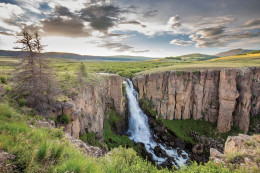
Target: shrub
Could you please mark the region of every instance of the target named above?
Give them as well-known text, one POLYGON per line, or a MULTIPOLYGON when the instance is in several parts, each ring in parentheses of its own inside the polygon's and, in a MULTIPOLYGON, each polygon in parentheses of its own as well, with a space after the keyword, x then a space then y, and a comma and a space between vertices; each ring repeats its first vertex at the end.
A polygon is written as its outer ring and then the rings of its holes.
POLYGON ((59 116, 58 115, 57 121, 60 123, 65 124, 69 124, 71 121, 70 117, 68 115, 64 114, 63 114, 59 116))
POLYGON ((11 91, 11 88, 8 86, 5 87, 5 92, 7 93, 11 91))
POLYGON ((80 136, 80 138, 81 140, 90 144, 91 145, 95 145, 96 143, 96 136, 94 132, 87 132, 83 134, 80 136))
POLYGON ((7 82, 7 78, 3 76, 1 76, 0 79, 1 83, 6 84, 7 82))
POLYGON ((50 154, 50 158, 53 160, 57 160, 61 158, 59 157, 61 157, 64 150, 64 147, 61 145, 57 145, 53 144, 50 150, 51 151, 50 154))
POLYGON ((40 161, 46 158, 47 157, 48 147, 47 143, 44 143, 44 144, 40 146, 36 154, 36 158, 40 161))
POLYGON ((61 129, 56 128, 51 131, 52 136, 56 138, 61 139, 64 137, 63 127, 59 128, 61 129))
POLYGON ((21 107, 25 106, 26 100, 23 98, 22 98, 18 99, 19 108, 20 107, 21 107))
POLYGON ((58 123, 57 119, 53 117, 49 117, 49 119, 54 121, 56 125, 58 123))

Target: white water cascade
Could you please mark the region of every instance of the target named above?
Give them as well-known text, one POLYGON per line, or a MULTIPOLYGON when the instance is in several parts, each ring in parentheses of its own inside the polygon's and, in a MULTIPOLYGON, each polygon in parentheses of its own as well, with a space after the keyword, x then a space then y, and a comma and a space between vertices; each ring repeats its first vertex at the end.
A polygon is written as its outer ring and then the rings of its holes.
POLYGON ((188 159, 188 154, 184 151, 182 149, 182 153, 178 157, 177 148, 168 147, 163 143, 158 143, 153 139, 148 122, 148 118, 147 116, 141 109, 138 102, 138 94, 136 90, 134 88, 132 81, 128 78, 124 83, 126 87, 126 91, 128 102, 128 107, 130 115, 129 122, 129 127, 128 132, 130 135, 130 139, 135 141, 136 143, 140 142, 144 144, 145 147, 147 152, 152 154, 153 160, 157 162, 158 166, 159 165, 166 161, 168 157, 164 158, 161 158, 155 155, 154 150, 155 146, 160 146, 166 153, 169 158, 174 158, 175 162, 176 163, 172 162, 173 165, 180 167, 185 164, 188 159), (181 156, 185 155, 185 157, 184 158, 181 156))

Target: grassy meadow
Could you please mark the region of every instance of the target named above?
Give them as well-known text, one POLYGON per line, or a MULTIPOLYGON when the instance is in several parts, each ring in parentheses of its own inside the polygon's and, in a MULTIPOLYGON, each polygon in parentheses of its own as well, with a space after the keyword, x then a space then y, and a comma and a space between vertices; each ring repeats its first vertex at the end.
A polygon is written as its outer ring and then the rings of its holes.
MULTIPOLYGON (((230 68, 245 67, 253 67, 260 66, 260 53, 258 52, 245 54, 227 57, 218 58, 202 61, 188 61, 177 61, 173 59, 169 58, 165 61, 157 60, 150 61, 128 62, 83 62, 87 69, 88 76, 85 83, 93 85, 107 77, 102 73, 117 74, 123 77, 132 77, 137 75, 141 75, 159 72, 167 71, 190 70, 196 71, 202 69, 230 68)), ((77 76, 78 69, 81 62, 75 60, 61 59, 51 58, 50 61, 51 64, 54 68, 54 72, 57 77, 58 82, 61 89, 65 92, 72 88, 79 86, 80 84, 78 83, 77 76)), ((19 61, 19 59, 12 57, 0 56, 0 77, 11 78, 13 72, 15 67, 19 61)))

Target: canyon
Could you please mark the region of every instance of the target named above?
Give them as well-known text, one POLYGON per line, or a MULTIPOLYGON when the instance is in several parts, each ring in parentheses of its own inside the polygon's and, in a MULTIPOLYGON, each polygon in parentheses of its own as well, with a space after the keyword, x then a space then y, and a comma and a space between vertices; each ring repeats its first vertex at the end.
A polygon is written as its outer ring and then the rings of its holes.
MULTIPOLYGON (((216 123, 218 131, 222 133, 228 132, 233 126, 237 126, 247 134, 250 123, 250 116, 257 116, 260 112, 260 68, 251 67, 249 68, 231 68, 213 69, 187 70, 160 72, 136 76, 132 78, 135 89, 139 92, 139 99, 145 99, 151 102, 151 109, 157 112, 156 118, 169 119, 187 119, 191 118, 195 120, 203 119, 212 123, 216 123)), ((124 134, 128 128, 128 120, 127 101, 123 85, 124 78, 117 75, 108 75, 106 78, 95 85, 88 85, 76 88, 70 91, 71 93, 76 91, 78 94, 67 101, 59 104, 52 112, 52 116, 56 117, 62 114, 69 115, 72 121, 65 126, 65 131, 70 134, 75 138, 79 138, 79 135, 88 132, 95 132, 98 138, 102 138, 104 122, 108 119, 107 113, 113 108, 118 115, 122 117, 122 121, 119 123, 118 134, 124 134)))

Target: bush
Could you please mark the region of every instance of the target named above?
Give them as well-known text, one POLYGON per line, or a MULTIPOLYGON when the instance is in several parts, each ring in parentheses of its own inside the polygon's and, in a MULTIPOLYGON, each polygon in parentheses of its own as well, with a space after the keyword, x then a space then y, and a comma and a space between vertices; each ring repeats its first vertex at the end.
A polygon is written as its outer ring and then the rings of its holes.
POLYGON ((17 115, 18 115, 16 111, 11 108, 8 104, 0 103, 0 120, 6 118, 14 118, 12 119, 18 118, 17 115))
POLYGON ((48 146, 45 142, 44 144, 40 146, 36 154, 36 158, 40 161, 46 158, 47 157, 48 147, 48 146))
POLYGON ((18 99, 19 108, 20 107, 21 107, 25 106, 26 100, 23 98, 22 98, 18 99))
POLYGON ((60 145, 52 145, 51 149, 49 150, 51 151, 50 155, 50 159, 55 160, 56 160, 60 159, 64 150, 64 146, 60 145))
POLYGON ((0 79, 1 83, 6 84, 7 82, 7 78, 3 76, 1 76, 0 79))
POLYGON ((81 140, 90 144, 91 145, 95 145, 96 143, 96 136, 94 132, 89 132, 82 134, 80 137, 81 140))
POLYGON ((57 121, 60 123, 65 124, 69 124, 71 121, 70 117, 68 115, 64 114, 59 116, 58 115, 57 121))
POLYGON ((8 86, 5 87, 5 92, 7 93, 11 91, 11 88, 8 86))

